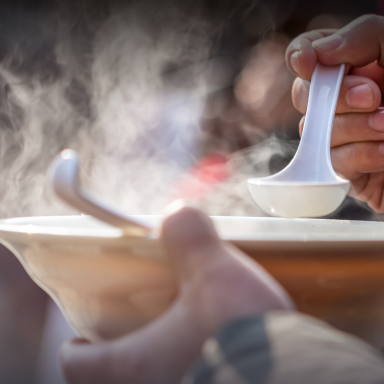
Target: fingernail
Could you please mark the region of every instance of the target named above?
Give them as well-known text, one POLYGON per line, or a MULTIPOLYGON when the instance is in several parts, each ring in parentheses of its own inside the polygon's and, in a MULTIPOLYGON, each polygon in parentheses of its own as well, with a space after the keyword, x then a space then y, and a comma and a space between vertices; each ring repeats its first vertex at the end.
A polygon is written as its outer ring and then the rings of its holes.
POLYGON ((364 85, 359 85, 349 89, 346 93, 345 98, 346 96, 346 101, 349 107, 355 109, 361 110, 364 109, 368 109, 372 107, 373 103, 373 94, 371 88, 366 84, 362 84, 364 85))
POLYGON ((206 242, 208 242, 218 238, 213 225, 209 217, 194 208, 186 207, 166 218, 163 223, 162 230, 162 237, 167 247, 175 252, 185 252, 193 250, 201 246, 206 242))
POLYGON ((384 109, 381 108, 370 115, 368 122, 369 126, 373 129, 380 132, 384 132, 384 109))
POLYGON ((331 51, 336 49, 341 45, 343 41, 343 37, 339 34, 335 34, 330 36, 316 40, 313 43, 312 41, 312 45, 314 48, 318 48, 324 51, 331 51))
POLYGON ((301 70, 299 56, 301 52, 299 51, 295 51, 291 56, 291 64, 293 69, 297 74, 301 74, 301 70))

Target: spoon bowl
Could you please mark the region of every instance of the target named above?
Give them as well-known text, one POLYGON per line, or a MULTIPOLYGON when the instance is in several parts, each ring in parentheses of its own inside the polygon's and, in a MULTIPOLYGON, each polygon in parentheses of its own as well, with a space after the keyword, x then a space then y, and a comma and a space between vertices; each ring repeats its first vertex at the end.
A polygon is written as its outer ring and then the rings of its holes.
POLYGON ((264 179, 255 179, 249 180, 249 189, 253 198, 263 211, 273 216, 289 218, 296 217, 318 217, 327 215, 333 212, 338 208, 345 198, 350 188, 349 182, 341 179, 332 183, 317 184, 271 181, 264 179))
POLYGON ((350 186, 349 181, 340 178, 333 169, 330 156, 330 147, 332 128, 339 92, 346 65, 332 66, 325 66, 317 63, 311 82, 307 113, 302 136, 299 147, 295 156, 289 165, 279 173, 265 178, 254 178, 248 180, 249 190, 254 200, 262 210, 271 215, 288 218, 299 217, 320 217, 330 214, 338 208, 348 193, 350 186))

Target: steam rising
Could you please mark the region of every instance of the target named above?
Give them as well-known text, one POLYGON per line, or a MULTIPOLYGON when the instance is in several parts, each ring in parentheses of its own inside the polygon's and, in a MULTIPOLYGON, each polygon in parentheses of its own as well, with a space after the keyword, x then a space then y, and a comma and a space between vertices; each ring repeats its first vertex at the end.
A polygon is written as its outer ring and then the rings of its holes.
MULTIPOLYGON (((201 122, 206 99, 211 93, 231 85, 232 79, 224 61, 215 57, 216 44, 232 17, 254 3, 243 0, 238 2, 186 2, 119 1, 101 2, 99 8, 87 1, 71 2, 55 7, 48 7, 32 15, 15 13, 15 20, 35 38, 18 34, 0 49, 2 56, 0 67, 0 174, 3 182, 0 187, 0 217, 63 214, 72 212, 52 195, 45 182, 45 173, 50 162, 59 151, 69 147, 79 152, 83 168, 81 177, 84 185, 100 197, 133 213, 160 213, 172 199, 172 187, 203 153, 201 147, 205 135, 201 122)), ((232 156, 228 164, 233 171, 231 178, 218 186, 201 199, 201 205, 211 214, 261 214, 249 198, 245 184, 246 176, 255 176, 255 169, 248 163, 252 156, 247 151, 232 156)), ((258 153, 257 163, 271 155, 260 147, 250 153, 258 153)), ((9 25, 8 37, 14 33, 13 27, 9 25)), ((265 169, 257 172, 262 176, 269 172, 265 169)))

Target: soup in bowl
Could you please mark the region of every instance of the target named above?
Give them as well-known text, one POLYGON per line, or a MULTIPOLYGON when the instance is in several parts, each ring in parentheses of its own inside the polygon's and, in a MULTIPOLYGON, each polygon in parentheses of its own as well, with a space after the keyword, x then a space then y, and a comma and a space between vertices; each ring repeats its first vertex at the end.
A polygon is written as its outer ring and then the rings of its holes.
MULTIPOLYGON (((137 237, 125 235, 122 231, 87 216, 64 216, 60 217, 35 217, 0 220, 0 241, 16 255, 29 274, 58 304, 69 323, 80 337, 93 341, 113 339, 145 325, 165 311, 171 304, 177 293, 177 286, 168 259, 156 235, 149 237, 137 237)), ((384 344, 384 223, 374 222, 303 219, 287 219, 256 217, 211 217, 222 239, 233 243, 262 265, 282 284, 292 297, 300 311, 317 317, 343 330, 361 337, 381 349, 384 344)), ((145 216, 157 226, 161 226, 162 216, 145 216)))

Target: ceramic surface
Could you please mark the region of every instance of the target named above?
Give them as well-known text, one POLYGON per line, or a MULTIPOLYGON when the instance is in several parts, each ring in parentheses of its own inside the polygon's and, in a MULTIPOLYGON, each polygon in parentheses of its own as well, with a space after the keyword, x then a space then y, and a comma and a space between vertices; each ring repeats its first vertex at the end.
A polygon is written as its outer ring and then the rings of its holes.
MULTIPOLYGON (((122 231, 85 216, 68 216, 62 217, 19 218, 0 221, 0 237, 3 244, 13 251, 33 279, 53 297, 78 335, 93 341, 114 338, 142 326, 163 312, 171 303, 176 294, 175 282, 166 257, 155 236, 151 238, 123 236, 122 231)), ((362 337, 376 346, 384 347, 384 223, 304 219, 288 219, 245 217, 213 217, 214 223, 222 238, 232 242, 265 267, 288 291, 294 299, 299 310, 318 317, 344 330, 362 337)), ((146 216, 156 226, 160 226, 161 216, 146 216)))
POLYGON ((278 173, 261 179, 255 178, 248 181, 250 194, 262 210, 270 215, 288 218, 307 217, 324 217, 337 209, 347 195, 350 185, 349 181, 341 179, 335 172, 332 165, 330 154, 331 135, 338 97, 346 65, 327 66, 317 63, 311 80, 307 110, 302 135, 298 149, 294 157, 287 167, 278 173))

